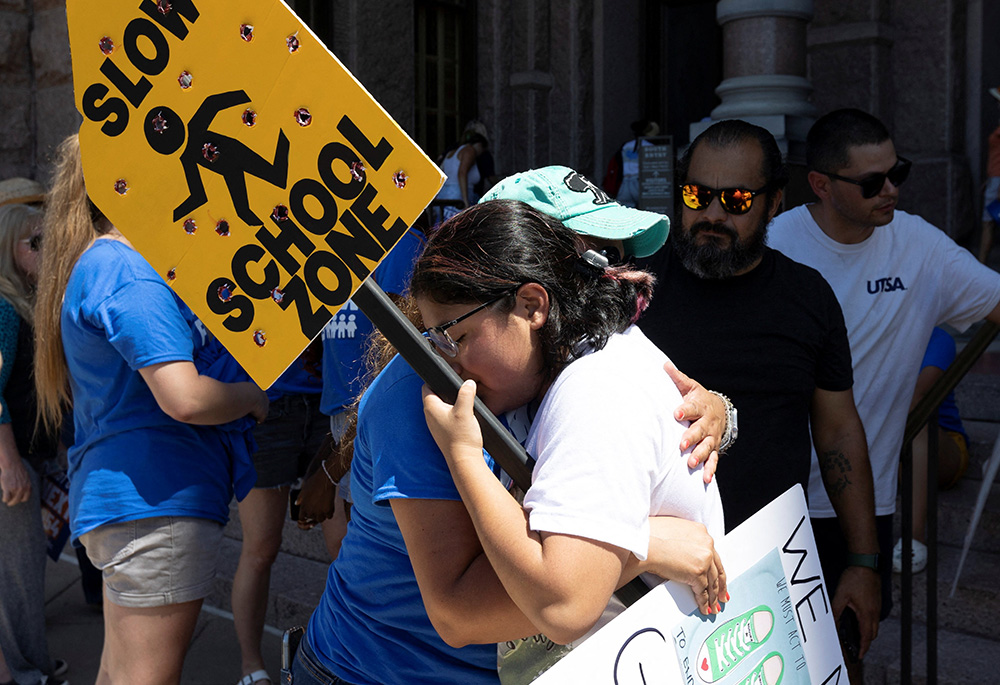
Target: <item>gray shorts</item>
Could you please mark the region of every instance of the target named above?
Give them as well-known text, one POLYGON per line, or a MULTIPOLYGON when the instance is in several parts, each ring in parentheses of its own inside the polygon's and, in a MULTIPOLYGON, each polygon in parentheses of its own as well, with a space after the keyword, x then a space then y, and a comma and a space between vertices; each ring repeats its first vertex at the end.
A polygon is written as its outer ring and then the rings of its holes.
POLYGON ((80 539, 94 565, 102 571, 107 598, 116 605, 134 608, 161 607, 205 598, 211 591, 216 573, 218 552, 223 538, 223 525, 207 519, 165 516, 103 525, 82 535, 80 539))
POLYGON ((254 428, 254 438, 259 447, 252 457, 258 475, 255 488, 275 488, 290 485, 304 475, 307 467, 323 442, 329 427, 327 417, 319 411, 320 395, 296 394, 283 396, 270 404, 267 420, 254 428))

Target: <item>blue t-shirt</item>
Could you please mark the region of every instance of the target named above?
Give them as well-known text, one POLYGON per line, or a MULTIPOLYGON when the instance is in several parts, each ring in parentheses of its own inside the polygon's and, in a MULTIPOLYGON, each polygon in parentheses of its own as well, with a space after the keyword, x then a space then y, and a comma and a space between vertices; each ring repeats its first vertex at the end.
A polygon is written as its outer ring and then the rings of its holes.
MULTIPOLYGON (((956 357, 956 345, 952 336, 940 327, 935 327, 932 331, 930 340, 920 367, 921 371, 930 365, 945 371, 956 357)), ((943 429, 960 433, 968 441, 968 437, 960 418, 958 409, 955 399, 954 392, 950 392, 942 402, 939 408, 938 419, 938 425, 943 429)))
MULTIPOLYGON (((365 368, 365 347, 375 327, 352 301, 348 300, 322 331, 323 349, 322 361, 323 389, 320 410, 328 416, 333 416, 351 404, 361 391, 365 368)), ((423 238, 411 228, 401 239, 374 271, 372 278, 386 293, 403 294, 408 287, 414 263, 423 246, 423 238)))
POLYGON ((351 485, 354 502, 349 528, 338 557, 330 568, 326 590, 310 620, 305 639, 318 658, 332 673, 356 685, 399 683, 498 683, 496 644, 474 645, 461 648, 448 647, 435 631, 426 613, 402 536, 388 502, 393 497, 461 501, 445 461, 426 426, 420 396, 423 380, 397 355, 366 390, 359 407, 359 422, 351 474, 351 485))
POLYGON ((302 394, 317 395, 323 391, 323 381, 305 368, 303 356, 299 356, 292 363, 266 391, 270 401, 275 401, 286 395, 298 395, 302 394))
POLYGON ((193 360, 196 348, 204 342, 188 309, 182 312, 174 293, 137 252, 120 241, 100 239, 83 254, 74 267, 67 286, 61 317, 62 339, 69 370, 74 407, 75 441, 68 454, 70 487, 70 520, 73 539, 103 524, 167 515, 205 518, 225 524, 232 492, 232 476, 229 460, 217 429, 180 423, 162 412, 138 370, 158 363, 193 360))

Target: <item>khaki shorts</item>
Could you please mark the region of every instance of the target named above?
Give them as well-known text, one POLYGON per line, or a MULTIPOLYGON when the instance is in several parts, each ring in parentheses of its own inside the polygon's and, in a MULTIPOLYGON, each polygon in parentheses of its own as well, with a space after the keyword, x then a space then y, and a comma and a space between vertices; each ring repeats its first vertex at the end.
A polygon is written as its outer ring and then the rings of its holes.
POLYGON ((102 570, 106 597, 116 605, 134 608, 147 608, 164 606, 202 599, 211 592, 216 573, 218 552, 222 541, 223 525, 207 519, 183 517, 155 517, 132 521, 103 525, 83 535, 80 539, 94 565, 102 570))

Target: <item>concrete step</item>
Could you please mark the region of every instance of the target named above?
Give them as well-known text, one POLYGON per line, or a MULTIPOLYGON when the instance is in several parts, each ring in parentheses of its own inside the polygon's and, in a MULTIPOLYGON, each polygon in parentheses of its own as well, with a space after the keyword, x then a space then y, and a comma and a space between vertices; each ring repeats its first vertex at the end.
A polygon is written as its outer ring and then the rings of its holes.
POLYGON ((993 374, 970 372, 960 382, 955 391, 956 403, 959 408, 963 421, 968 420, 989 421, 996 422, 1000 421, 1000 385, 997 381, 997 376, 993 374))
MULTIPOLYGON (((944 630, 938 633, 938 671, 937 682, 941 685, 954 685, 996 683, 999 679, 997 665, 1000 660, 1000 643, 994 638, 988 639, 957 631, 944 630)), ((926 673, 926 633, 923 625, 915 625, 913 629, 913 644, 912 679, 904 683, 901 678, 900 657, 900 624, 898 618, 890 618, 881 623, 879 634, 865 659, 865 674, 864 681, 866 685, 922 685, 927 682, 926 673)), ((986 618, 990 615, 983 613, 980 618, 985 622, 993 622, 986 618)))
MULTIPOLYGON (((961 546, 965 538, 982 482, 978 480, 964 479, 952 489, 939 494, 938 513, 938 538, 940 542, 961 546)), ((972 541, 972 549, 991 552, 1000 553, 1000 483, 994 483, 991 489, 972 541)))
MULTIPOLYGON (((938 539, 941 543, 961 547, 965 539, 982 481, 964 478, 951 490, 939 492, 938 513, 938 539)), ((1000 480, 992 486, 972 541, 971 549, 985 552, 1000 553, 1000 480)), ((899 514, 902 504, 901 497, 897 501, 897 512, 894 528, 894 542, 901 537, 901 518, 899 514)))
MULTIPOLYGON (((1000 655, 1000 642, 990 617, 1000 616, 1000 593, 996 586, 996 571, 1000 566, 1000 487, 994 483, 954 596, 949 596, 969 521, 982 483, 982 467, 992 452, 1000 427, 990 420, 966 420, 965 425, 970 437, 970 468, 965 478, 954 488, 939 494, 939 557, 937 591, 938 637, 938 683, 1000 683, 996 665, 1000 655)), ((900 655, 901 576, 893 575, 894 607, 891 616, 881 624, 879 636, 865 661, 865 682, 870 684, 901 683, 900 655)), ((927 572, 913 576, 912 602, 913 650, 914 657, 912 683, 926 683, 926 662, 927 572)), ((989 388, 986 384, 973 389, 978 401, 989 388)), ((897 513, 895 524, 897 540, 900 517, 897 513)), ((988 411, 984 410, 975 415, 987 417, 988 411)))
MULTIPOLYGON (((955 596, 949 596, 961 553, 960 546, 942 545, 939 550, 937 593, 938 624, 940 630, 950 630, 993 640, 998 638, 995 626, 992 621, 969 620, 974 616, 1000 616, 1000 594, 996 586, 996 569, 1000 567, 1000 554, 974 551, 970 551, 965 563, 955 596)), ((912 616, 915 623, 925 624, 927 617, 927 583, 928 575, 926 571, 913 576, 913 605, 912 616)), ((901 575, 893 574, 893 592, 894 604, 891 617, 897 620, 901 617, 901 575)))
POLYGON ((984 466, 992 454, 995 442, 1000 436, 1000 425, 990 422, 971 420, 962 420, 969 438, 970 464, 965 478, 977 480, 981 479, 984 466))
MULTIPOLYGON (((282 533, 281 552, 321 562, 329 562, 329 554, 327 553, 320 528, 316 527, 308 531, 300 530, 296 524, 286 516, 282 533)), ((243 532, 235 499, 230 504, 230 519, 224 531, 224 535, 234 540, 241 541, 243 537, 243 532)))
MULTIPOLYGON (((325 586, 330 561, 319 526, 305 532, 287 517, 283 527, 281 547, 272 569, 265 624, 280 630, 297 625, 305 625, 317 605, 325 586)), ((230 506, 230 520, 225 529, 218 570, 212 594, 206 600, 206 604, 227 612, 232 612, 231 593, 241 549, 243 532, 235 499, 230 506)))
MULTIPOLYGON (((305 625, 317 605, 325 587, 329 561, 323 562, 281 551, 272 567, 270 589, 265 624, 281 630, 297 625, 305 625)), ((206 604, 228 612, 232 611, 231 596, 233 579, 239 558, 240 541, 226 537, 220 550, 220 564, 212 594, 206 600, 206 604)))
MULTIPOLYGON (((982 484, 983 468, 992 453, 993 447, 1000 431, 998 424, 979 421, 966 421, 965 426, 969 436, 970 465, 965 475, 953 489, 939 492, 938 521, 938 536, 942 542, 960 546, 964 540, 975 504, 982 484)), ((971 549, 992 552, 1000 552, 1000 480, 992 485, 971 549)), ((899 515, 896 516, 895 539, 899 539, 900 531, 899 515)), ((897 512, 901 506, 901 496, 897 501, 897 512)))

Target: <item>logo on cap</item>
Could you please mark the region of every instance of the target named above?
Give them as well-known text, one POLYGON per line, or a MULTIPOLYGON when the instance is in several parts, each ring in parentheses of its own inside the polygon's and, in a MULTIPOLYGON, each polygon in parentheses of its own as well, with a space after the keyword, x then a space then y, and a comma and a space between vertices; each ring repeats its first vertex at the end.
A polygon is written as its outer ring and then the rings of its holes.
POLYGON ((597 205, 606 205, 615 201, 599 187, 578 172, 573 171, 564 178, 564 183, 570 190, 581 193, 590 192, 594 194, 595 198, 593 203, 597 205))

